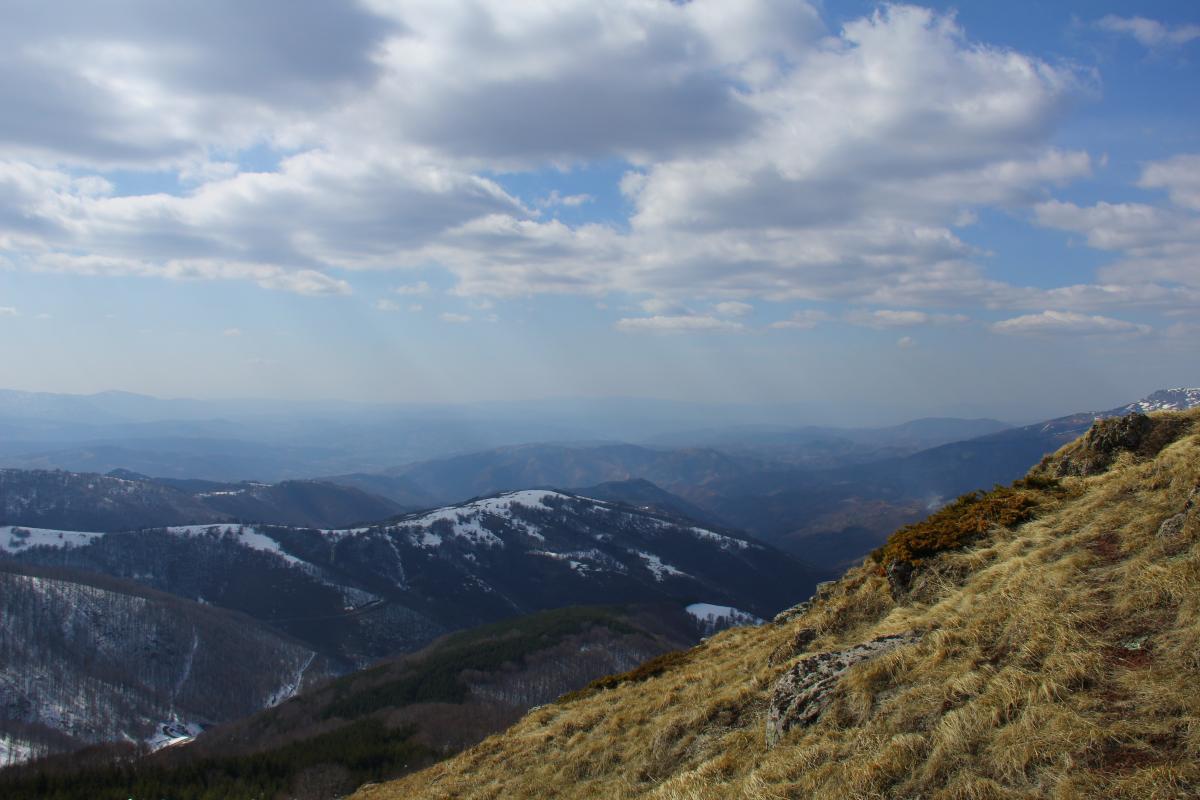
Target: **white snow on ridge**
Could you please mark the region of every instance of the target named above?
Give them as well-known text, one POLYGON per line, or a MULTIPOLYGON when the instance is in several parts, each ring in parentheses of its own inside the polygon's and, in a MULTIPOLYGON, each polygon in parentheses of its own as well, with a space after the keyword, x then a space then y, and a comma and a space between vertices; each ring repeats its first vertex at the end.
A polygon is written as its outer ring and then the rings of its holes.
MULTIPOLYGON (((433 510, 388 526, 388 530, 406 530, 413 542, 421 547, 434 548, 442 546, 447 529, 440 525, 437 530, 431 530, 435 524, 441 522, 449 523, 448 536, 464 540, 474 545, 492 547, 504 547, 504 542, 481 524, 484 517, 492 517, 515 523, 511 507, 518 505, 532 508, 545 507, 545 500, 549 497, 570 498, 566 495, 548 490, 521 490, 456 506, 449 506, 433 510)), ((525 525, 525 533, 536 538, 545 539, 537 531, 525 525)), ((337 536, 358 531, 327 531, 337 536)))
POLYGON ((43 546, 61 549, 87 545, 95 538, 102 537, 104 533, 69 531, 34 528, 23 526, 0 526, 0 550, 11 553, 18 553, 37 546, 43 546))
POLYGON ((1124 410, 1146 413, 1157 411, 1179 411, 1186 410, 1200 406, 1200 388, 1179 387, 1174 389, 1160 390, 1141 400, 1124 407, 1124 410))
POLYGON ((304 561, 284 551, 278 542, 254 528, 238 525, 218 525, 173 526, 166 529, 169 534, 187 536, 208 535, 210 532, 220 536, 231 536, 237 538, 240 544, 250 549, 271 553, 294 565, 308 565, 304 561))
POLYGON ((656 581, 661 582, 668 576, 679 576, 690 577, 684 572, 662 561, 660 557, 656 555, 642 551, 632 551, 642 558, 646 566, 653 574, 656 581))
POLYGON ((692 527, 688 530, 694 535, 699 538, 718 542, 722 548, 727 550, 731 548, 747 549, 751 544, 743 540, 717 533, 703 528, 696 527, 692 527))

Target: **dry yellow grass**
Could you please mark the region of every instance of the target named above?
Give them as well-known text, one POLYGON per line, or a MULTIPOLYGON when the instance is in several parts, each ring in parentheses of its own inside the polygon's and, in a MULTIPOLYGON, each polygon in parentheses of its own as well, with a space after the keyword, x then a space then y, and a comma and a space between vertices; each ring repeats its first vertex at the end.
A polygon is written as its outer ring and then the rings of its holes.
POLYGON ((1200 412, 1170 416, 1181 437, 1149 459, 1123 453, 1099 476, 1064 478, 1059 486, 1039 489, 1038 517, 1014 529, 994 528, 965 549, 928 558, 914 577, 910 592, 895 602, 873 563, 851 570, 805 613, 784 623, 724 632, 660 675, 533 710, 512 728, 447 761, 397 782, 361 788, 355 800, 426 798, 652 798, 656 800, 910 798, 941 800, 1120 798, 1141 800, 1200 797, 1200 512, 1192 511, 1179 535, 1157 537, 1161 522, 1184 509, 1189 493, 1200 484, 1200 412), (806 627, 817 633, 804 652, 834 651, 883 634, 923 629, 924 639, 853 667, 840 684, 835 702, 813 726, 790 731, 774 749, 764 745, 764 719, 773 684, 795 659, 777 655, 806 627))

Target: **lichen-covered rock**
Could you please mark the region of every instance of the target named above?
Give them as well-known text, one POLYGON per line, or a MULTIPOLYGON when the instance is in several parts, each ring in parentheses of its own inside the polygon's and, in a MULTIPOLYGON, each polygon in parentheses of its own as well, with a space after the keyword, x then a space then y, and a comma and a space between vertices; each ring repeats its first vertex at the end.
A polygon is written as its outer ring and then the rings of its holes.
POLYGON ((803 658, 790 668, 775 684, 766 722, 766 744, 773 747, 785 733, 793 728, 812 725, 831 703, 838 685, 845 674, 851 667, 899 647, 916 643, 922 635, 919 631, 880 637, 842 651, 822 653, 803 658))
POLYGON ((1200 516, 1200 485, 1191 490, 1182 511, 1168 518, 1162 522, 1157 532, 1158 537, 1168 539, 1178 538, 1184 531, 1190 518, 1200 516))
POLYGON ((1074 451, 1058 462, 1058 476, 1072 475, 1084 477, 1106 471, 1121 451, 1136 451, 1154 428, 1154 424, 1146 414, 1133 413, 1126 416, 1099 420, 1087 432, 1074 451))
POLYGON ((782 624, 797 618, 807 612, 811 608, 813 604, 812 600, 807 600, 786 609, 775 615, 771 621, 775 624, 782 624))
POLYGON ((1138 413, 1098 420, 1083 437, 1057 453, 1046 457, 1033 474, 1045 477, 1064 477, 1069 476, 1086 477, 1107 471, 1121 453, 1128 452, 1141 459, 1153 458, 1163 449, 1186 435, 1195 418, 1182 414, 1166 412, 1150 416, 1138 413))

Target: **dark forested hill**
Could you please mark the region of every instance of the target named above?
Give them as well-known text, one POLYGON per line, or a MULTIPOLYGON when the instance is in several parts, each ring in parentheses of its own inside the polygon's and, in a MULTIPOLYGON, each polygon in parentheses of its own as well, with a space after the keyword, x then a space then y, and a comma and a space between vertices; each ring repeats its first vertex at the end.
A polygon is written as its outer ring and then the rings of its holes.
POLYGON ((246 617, 114 578, 0 560, 0 599, 4 619, 0 629, 0 764, 34 754, 64 751, 99 742, 122 740, 162 745, 171 737, 162 728, 181 731, 236 719, 283 700, 299 689, 305 680, 329 675, 326 661, 309 648, 246 617))

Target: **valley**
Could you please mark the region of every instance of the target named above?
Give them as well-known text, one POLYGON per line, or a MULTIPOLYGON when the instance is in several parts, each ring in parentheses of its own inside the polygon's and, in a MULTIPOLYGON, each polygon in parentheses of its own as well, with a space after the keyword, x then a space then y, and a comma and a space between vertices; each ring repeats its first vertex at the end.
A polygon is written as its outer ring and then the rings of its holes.
MULTIPOLYGON (((1200 392, 1176 389, 1106 412, 1080 414, 942 443, 937 436, 997 426, 940 421, 847 436, 856 446, 816 468, 770 454, 755 430, 736 448, 734 433, 680 434, 715 447, 666 449, 627 444, 530 444, 412 464, 384 472, 270 483, 151 477, 121 467, 104 475, 45 470, 0 469, 0 577, 6 582, 0 732, 5 762, 46 764, 71 796, 75 766, 58 755, 97 746, 86 780, 112 786, 113 798, 134 780, 173 791, 197 765, 223 777, 228 791, 286 791, 315 798, 428 766, 518 721, 527 711, 607 676, 626 673, 732 626, 759 626, 886 542, 889 534, 945 505, 946 498, 1013 479, 1105 418, 1200 404, 1200 392), (387 497, 463 499, 421 512, 387 497), (44 619, 66 619, 60 636, 47 636, 44 619), (859 461, 866 440, 883 458, 859 461), (272 763, 270 780, 255 770, 272 763), (106 766, 133 757, 129 767, 106 766)), ((41 772, 10 768, 10 780, 41 772)), ((817 443, 815 459, 828 459, 830 450, 817 443)))

